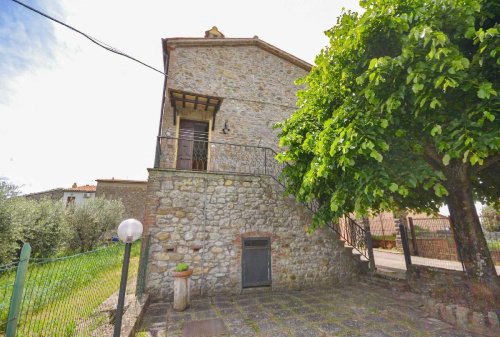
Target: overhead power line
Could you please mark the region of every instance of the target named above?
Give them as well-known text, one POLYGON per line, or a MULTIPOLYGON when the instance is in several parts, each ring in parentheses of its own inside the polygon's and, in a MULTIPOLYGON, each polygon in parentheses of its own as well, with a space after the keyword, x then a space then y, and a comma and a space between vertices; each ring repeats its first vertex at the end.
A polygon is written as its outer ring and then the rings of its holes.
POLYGON ((66 27, 67 28, 79 34, 83 35, 83 36, 99 46, 107 50, 122 56, 126 57, 147 67, 166 76, 168 76, 164 72, 137 59, 101 41, 63 22, 28 5, 16 0, 11 0, 14 2, 38 14, 43 16, 48 19, 66 27))
MULTIPOLYGON (((132 60, 156 72, 157 72, 170 79, 177 81, 179 84, 184 85, 181 81, 152 66, 113 47, 108 44, 101 41, 95 38, 88 34, 81 31, 49 15, 26 4, 20 1, 16 0, 11 0, 14 2, 42 16, 67 28, 83 36, 88 39, 95 44, 111 52, 122 56, 132 60)), ((232 100, 244 101, 248 102, 266 104, 280 106, 295 109, 297 108, 295 106, 291 106, 284 104, 264 101, 241 98, 232 97, 228 96, 224 96, 224 98, 232 100)))

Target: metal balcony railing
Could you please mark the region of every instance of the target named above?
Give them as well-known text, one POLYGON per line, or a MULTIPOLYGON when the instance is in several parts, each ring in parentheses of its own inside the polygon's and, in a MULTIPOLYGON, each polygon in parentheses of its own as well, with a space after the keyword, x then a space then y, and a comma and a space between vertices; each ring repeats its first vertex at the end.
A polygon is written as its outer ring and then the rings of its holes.
MULTIPOLYGON (((181 138, 166 136, 158 136, 155 163, 155 168, 215 172, 239 174, 266 175, 271 177, 286 189, 286 181, 280 177, 286 163, 281 163, 276 160, 277 152, 268 147, 208 141, 206 135, 183 134, 181 138)), ((370 269, 375 270, 370 231, 361 226, 353 219, 347 216, 336 223, 332 222, 328 225, 344 241, 363 256, 370 261, 370 269)), ((315 201, 303 203, 314 215, 319 209, 319 202, 315 201)))
POLYGON ((261 175, 268 175, 278 180, 280 174, 284 165, 275 160, 276 152, 272 149, 267 147, 239 144, 208 141, 201 136, 199 137, 194 136, 182 138, 178 138, 166 136, 159 137, 155 164, 155 168, 201 171, 261 175))

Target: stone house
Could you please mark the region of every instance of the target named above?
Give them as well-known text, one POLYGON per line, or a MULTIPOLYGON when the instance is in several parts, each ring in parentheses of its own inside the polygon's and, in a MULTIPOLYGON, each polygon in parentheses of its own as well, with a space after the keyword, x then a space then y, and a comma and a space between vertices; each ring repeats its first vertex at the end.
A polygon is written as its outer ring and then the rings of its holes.
POLYGON ((48 199, 52 200, 61 201, 65 203, 65 205, 74 204, 78 205, 83 203, 94 198, 96 193, 96 185, 84 185, 78 186, 77 183, 74 183, 71 188, 58 188, 40 192, 32 193, 24 195, 25 198, 35 200, 48 199))
POLYGON ((366 264, 344 247, 335 232, 328 228, 307 235, 306 230, 312 219, 310 210, 290 196, 284 196, 284 190, 278 181, 280 166, 274 159, 279 144, 274 124, 290 116, 295 108, 297 86, 293 82, 308 73, 311 68, 310 64, 255 37, 251 38, 226 38, 215 27, 205 33, 205 38, 168 38, 162 40, 165 72, 169 75, 165 78, 159 130, 154 168, 149 169, 144 225, 144 235, 149 237, 149 245, 143 244, 142 258, 148 258, 146 290, 153 300, 171 299, 173 294, 172 271, 178 262, 187 262, 193 270, 191 281, 191 294, 204 296, 216 293, 239 293, 247 287, 269 287, 273 290, 296 289, 347 281, 366 269, 366 264))
POLYGON ((144 221, 144 207, 147 185, 147 181, 137 180, 129 180, 110 178, 112 179, 96 179, 96 197, 101 197, 110 200, 119 200, 123 203, 124 209, 123 219, 134 218, 142 222, 144 221))

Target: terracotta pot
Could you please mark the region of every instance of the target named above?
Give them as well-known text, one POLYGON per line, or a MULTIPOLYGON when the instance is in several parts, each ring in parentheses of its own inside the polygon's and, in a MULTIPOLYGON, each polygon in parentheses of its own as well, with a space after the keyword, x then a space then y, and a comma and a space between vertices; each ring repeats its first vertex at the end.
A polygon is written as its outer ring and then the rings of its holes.
POLYGON ((185 278, 190 276, 193 272, 193 270, 192 269, 188 269, 190 270, 180 272, 174 271, 173 270, 172 274, 174 277, 178 277, 185 278))
POLYGON ((173 306, 174 310, 179 311, 183 311, 189 306, 190 302, 190 280, 189 276, 193 273, 192 269, 188 269, 190 270, 180 272, 174 271, 172 273, 174 280, 174 301, 173 306))

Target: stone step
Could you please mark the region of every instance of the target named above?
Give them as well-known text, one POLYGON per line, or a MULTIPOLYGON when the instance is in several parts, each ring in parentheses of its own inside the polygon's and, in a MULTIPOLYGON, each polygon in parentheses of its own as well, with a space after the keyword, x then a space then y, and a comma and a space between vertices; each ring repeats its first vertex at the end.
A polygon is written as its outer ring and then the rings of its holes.
POLYGON ((407 282, 405 276, 400 273, 394 273, 388 272, 384 268, 380 268, 378 266, 376 272, 370 275, 365 276, 364 278, 367 283, 389 289, 401 291, 408 291, 409 287, 407 282))
POLYGON ((272 293, 272 289, 271 286, 264 286, 262 287, 257 287, 243 288, 241 292, 241 294, 263 294, 272 293))

